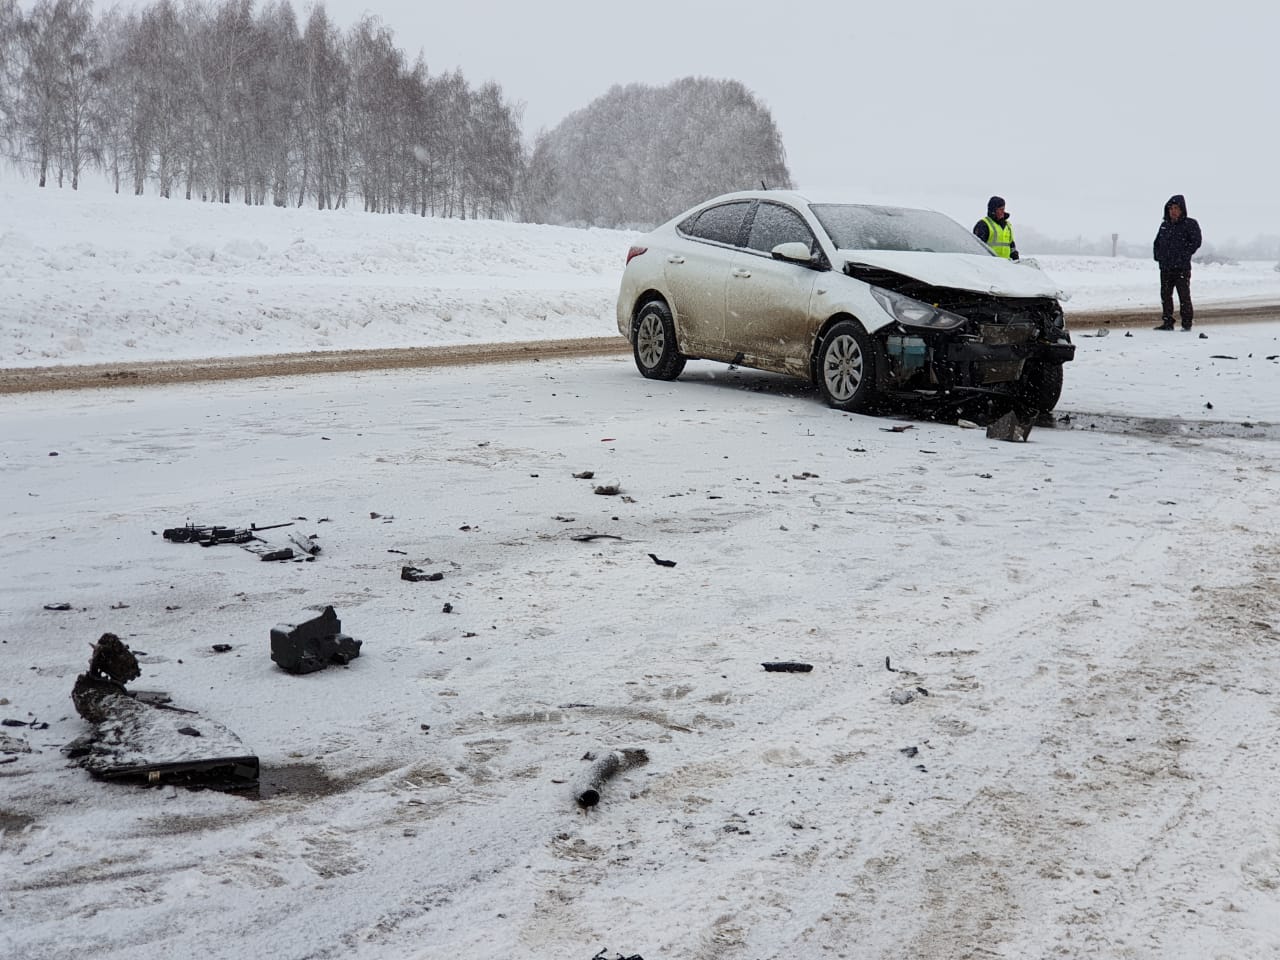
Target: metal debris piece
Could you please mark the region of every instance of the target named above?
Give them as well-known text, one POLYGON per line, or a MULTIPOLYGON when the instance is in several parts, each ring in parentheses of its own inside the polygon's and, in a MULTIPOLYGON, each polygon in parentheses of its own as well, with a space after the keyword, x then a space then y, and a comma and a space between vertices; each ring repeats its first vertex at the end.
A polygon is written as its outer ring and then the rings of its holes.
POLYGON ((58 603, 45 604, 43 608, 46 610, 55 611, 68 611, 72 609, 72 604, 65 602, 60 602, 58 603))
POLYGON ((256 784, 259 772, 259 759, 247 751, 240 739, 221 725, 207 719, 181 721, 175 716, 193 713, 155 706, 127 690, 123 685, 141 674, 135 655, 115 634, 105 633, 94 646, 88 670, 77 678, 71 695, 78 714, 94 725, 94 730, 66 745, 62 750, 98 779, 240 788, 256 784))
POLYGON ((439 571, 429 573, 417 567, 410 565, 404 565, 401 571, 401 579, 410 582, 433 582, 442 581, 444 574, 439 571))
POLYGON ((1032 424, 1019 418, 1015 412, 1011 410, 990 424, 987 429, 987 438, 1012 442, 1025 442, 1031 430, 1032 424))
POLYGON ((575 789, 575 798, 579 806, 585 808, 595 806, 600 801, 600 790, 603 784, 620 772, 647 763, 649 759, 647 751, 641 748, 626 748, 611 751, 597 758, 583 779, 575 789))
POLYGON ((574 479, 594 479, 594 471, 587 470, 571 474, 574 479))
POLYGON ((603 485, 598 485, 593 488, 593 492, 598 495, 607 496, 615 496, 619 494, 621 490, 620 485, 616 484, 605 484, 603 485))
POLYGON ((332 606, 326 606, 320 615, 298 624, 280 624, 270 630, 271 658, 283 669, 296 675, 318 671, 334 663, 345 665, 360 655, 361 642, 341 632, 341 622, 337 617, 332 606))
POLYGON ((676 561, 661 559, 652 553, 647 554, 653 561, 657 565, 665 567, 676 567, 676 561))
POLYGON ((813 665, 808 663, 792 661, 783 661, 779 662, 766 662, 762 663, 763 668, 769 672, 791 672, 795 673, 810 672, 813 670, 813 665))

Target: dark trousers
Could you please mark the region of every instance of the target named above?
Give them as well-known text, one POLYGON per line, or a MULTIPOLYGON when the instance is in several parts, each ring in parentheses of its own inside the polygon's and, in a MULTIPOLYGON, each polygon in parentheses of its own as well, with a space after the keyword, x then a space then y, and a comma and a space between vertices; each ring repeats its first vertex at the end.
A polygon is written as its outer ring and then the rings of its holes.
POLYGON ((1166 322, 1173 323, 1173 293, 1176 288, 1178 296, 1181 322, 1185 326, 1191 326, 1193 319, 1193 306, 1190 293, 1191 268, 1160 268, 1160 294, 1162 310, 1162 319, 1166 322))

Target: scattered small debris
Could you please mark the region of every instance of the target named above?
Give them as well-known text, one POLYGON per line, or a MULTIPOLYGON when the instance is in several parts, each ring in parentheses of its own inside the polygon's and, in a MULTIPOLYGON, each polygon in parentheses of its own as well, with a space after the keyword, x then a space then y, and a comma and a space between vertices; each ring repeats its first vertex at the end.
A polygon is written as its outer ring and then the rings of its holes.
POLYGON ((452 604, 449 602, 447 602, 442 606, 441 611, 443 613, 448 614, 452 613, 454 609, 452 604))
POLYGON ((604 484, 593 487, 593 491, 596 495, 607 496, 617 496, 621 491, 619 484, 604 484))
POLYGON ((805 471, 799 474, 793 474, 791 479, 797 480, 814 479, 818 479, 820 475, 807 471, 805 471))
POLYGON ((643 960, 642 956, 638 954, 624 956, 616 952, 613 956, 606 956, 606 951, 603 947, 597 954, 593 956, 590 960, 643 960))
POLYGON ((1203 332, 1199 332, 1199 339, 1208 339, 1207 334, 1203 332))
POLYGON ((993 475, 989 473, 982 473, 977 475, 978 478, 985 479, 992 479, 993 475))
POLYGON ((295 674, 305 674, 323 669, 332 663, 345 665, 360 655, 361 642, 341 632, 341 622, 330 604, 319 616, 297 624, 281 623, 270 630, 271 657, 282 669, 295 674))
POLYGON ((609 534, 592 533, 590 534, 580 534, 572 536, 570 539, 580 542, 590 542, 601 539, 612 539, 621 541, 625 539, 620 536, 609 534))
POLYGON ((1133 333, 1130 331, 1126 331, 1125 336, 1129 338, 1133 337, 1133 333))
POLYGON ((233 648, 231 644, 223 643, 212 644, 211 649, 217 653, 221 653, 230 652, 233 648))
POLYGON ((1238 356, 1222 355, 1210 355, 1210 359, 1217 359, 1238 360, 1238 356))
POLYGON ((390 548, 386 552, 396 554, 408 556, 407 551, 400 550, 398 549, 390 548))
POLYGON ((653 553, 649 553, 648 555, 653 561, 657 565, 665 567, 676 567, 676 561, 661 559, 653 553))
POLYGON ((904 754, 907 758, 913 758, 918 755, 918 747, 914 746, 909 746, 900 749, 900 753, 904 754))
POLYGON ((914 429, 914 425, 910 424, 898 424, 890 427, 881 427, 880 429, 884 432, 902 433, 908 430, 914 429))
POLYGON ((600 790, 603 784, 620 772, 647 763, 649 759, 647 751, 641 748, 625 748, 610 751, 596 760, 574 792, 576 801, 581 808, 587 808, 597 805, 600 799, 600 790))
POLYGON ((415 566, 405 565, 401 571, 401 579, 406 581, 415 582, 437 582, 442 580, 444 575, 443 572, 437 571, 429 573, 415 566))
POLYGON ((904 690, 900 691, 893 691, 891 694, 891 701, 895 704, 903 705, 912 702, 916 697, 915 692, 910 690, 904 690))
POLYGON ((115 610, 119 610, 126 609, 130 606, 122 602, 118 602, 110 605, 110 609, 115 610))
POLYGON ((917 686, 915 689, 918 693, 926 697, 930 695, 927 689, 921 686, 917 686))
POLYGON ((185 726, 183 727, 179 727, 176 732, 182 735, 194 737, 198 737, 202 736, 201 731, 191 726, 185 726))
POLYGON ((1206 402, 1205 407, 1207 409, 1213 409, 1213 404, 1210 402, 1206 402))
POLYGON ((72 609, 72 604, 65 602, 59 602, 57 603, 45 604, 43 608, 46 610, 55 611, 68 611, 72 609))
POLYGON ((891 657, 888 655, 886 655, 885 660, 885 670, 892 672, 902 672, 897 668, 891 667, 891 657))
POLYGON ((285 547, 280 549, 266 551, 259 554, 261 561, 286 561, 294 559, 296 555, 292 548, 285 547))
POLYGON ((813 665, 808 663, 792 661, 782 661, 778 662, 765 662, 761 664, 766 672, 789 672, 798 673, 811 672, 813 669, 813 665))
POLYGON ((587 470, 585 471, 577 472, 572 474, 573 478, 578 479, 594 479, 594 471, 587 470))

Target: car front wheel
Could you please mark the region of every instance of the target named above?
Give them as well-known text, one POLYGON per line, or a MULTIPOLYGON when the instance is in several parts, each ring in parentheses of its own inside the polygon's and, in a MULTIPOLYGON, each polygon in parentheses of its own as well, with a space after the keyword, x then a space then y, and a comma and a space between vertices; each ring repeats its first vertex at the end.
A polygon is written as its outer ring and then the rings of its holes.
POLYGON ((823 398, 829 406, 842 411, 854 412, 866 409, 875 394, 875 353, 873 341, 858 322, 846 320, 837 323, 830 329, 820 345, 816 361, 816 381, 823 398))
POLYGON ((636 365, 640 373, 647 379, 672 380, 678 377, 685 367, 686 359, 677 350, 673 318, 669 308, 663 301, 654 299, 645 303, 638 312, 633 341, 633 351, 636 365))
POLYGON ((1063 387, 1063 365, 1058 363, 1035 361, 1029 361, 1025 366, 1018 388, 1018 398, 1022 405, 1042 413, 1049 413, 1055 408, 1060 398, 1063 387))

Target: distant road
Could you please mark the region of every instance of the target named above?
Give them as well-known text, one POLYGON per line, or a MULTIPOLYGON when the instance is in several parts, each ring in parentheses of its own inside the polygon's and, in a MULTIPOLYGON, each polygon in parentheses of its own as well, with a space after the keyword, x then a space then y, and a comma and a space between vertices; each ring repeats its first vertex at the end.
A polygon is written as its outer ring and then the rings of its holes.
MULTIPOLYGON (((547 359, 624 355, 631 351, 628 342, 619 336, 537 342, 484 344, 374 350, 331 351, 261 356, 18 368, 0 369, 0 394, 122 386, 174 384, 277 376, 512 362, 529 362, 547 359)), ((1196 325, 1280 320, 1280 304, 1250 301, 1246 304, 1196 307, 1196 325)), ((1081 331, 1099 327, 1129 327, 1152 325, 1158 320, 1158 305, 1155 310, 1097 311, 1068 312, 1068 328, 1081 331)))

